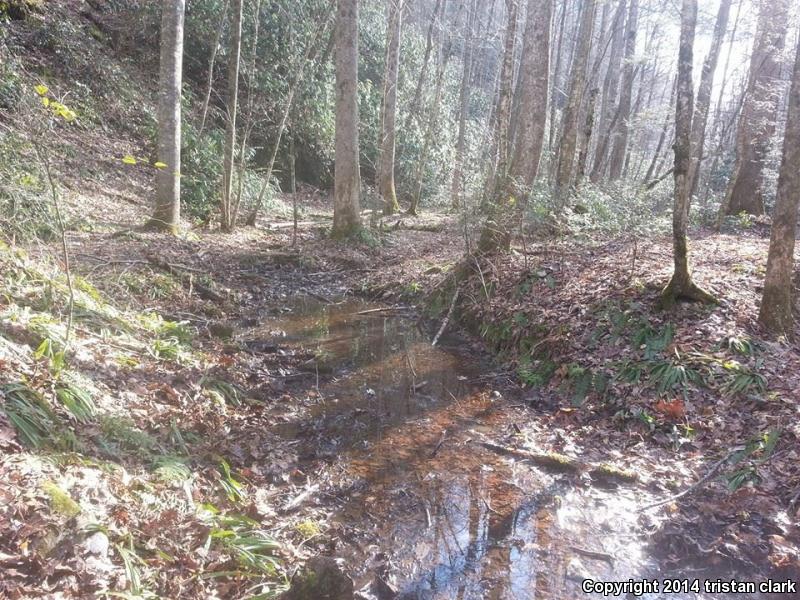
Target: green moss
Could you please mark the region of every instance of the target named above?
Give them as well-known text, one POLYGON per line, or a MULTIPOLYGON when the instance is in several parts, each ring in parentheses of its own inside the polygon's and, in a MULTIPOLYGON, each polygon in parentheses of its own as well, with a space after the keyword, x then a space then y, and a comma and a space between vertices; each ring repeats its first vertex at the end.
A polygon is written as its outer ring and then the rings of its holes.
POLYGON ((73 518, 82 512, 80 505, 72 499, 70 495, 50 480, 42 485, 43 492, 48 496, 50 507, 53 513, 66 518, 73 518))

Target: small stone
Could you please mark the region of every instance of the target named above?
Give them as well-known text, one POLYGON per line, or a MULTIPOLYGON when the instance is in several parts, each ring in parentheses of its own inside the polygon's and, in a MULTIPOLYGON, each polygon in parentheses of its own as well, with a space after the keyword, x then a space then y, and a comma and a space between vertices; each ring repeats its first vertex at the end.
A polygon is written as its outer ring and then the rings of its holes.
POLYGON ((98 531, 87 538, 84 543, 84 547, 89 554, 100 556, 106 556, 109 548, 109 538, 102 532, 98 531))
POLYGON ((496 391, 492 391, 491 396, 494 399, 498 399, 502 398, 502 394, 499 391, 495 390, 496 391))

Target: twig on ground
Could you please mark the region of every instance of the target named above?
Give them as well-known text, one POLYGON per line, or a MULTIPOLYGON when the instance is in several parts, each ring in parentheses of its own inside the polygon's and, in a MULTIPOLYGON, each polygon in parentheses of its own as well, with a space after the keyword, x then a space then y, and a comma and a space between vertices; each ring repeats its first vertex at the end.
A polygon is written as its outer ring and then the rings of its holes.
POLYGON ((436 346, 440 338, 444 332, 454 312, 456 305, 460 292, 460 288, 457 288, 452 300, 449 310, 438 332, 434 338, 432 342, 432 346, 436 346))
POLYGON ((689 495, 701 487, 715 476, 728 461, 736 454, 742 451, 745 447, 739 446, 732 450, 722 459, 713 465, 706 475, 696 482, 681 492, 665 499, 645 506, 637 509, 637 512, 642 512, 671 503, 689 495))

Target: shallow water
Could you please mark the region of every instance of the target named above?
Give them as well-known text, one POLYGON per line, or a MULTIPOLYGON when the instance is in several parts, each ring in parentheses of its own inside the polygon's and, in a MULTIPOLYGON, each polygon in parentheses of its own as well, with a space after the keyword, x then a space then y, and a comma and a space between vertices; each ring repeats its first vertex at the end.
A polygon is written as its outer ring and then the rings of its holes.
MULTIPOLYGON (((646 528, 656 524, 634 511, 653 498, 634 486, 609 490, 592 486, 586 479, 546 473, 526 463, 503 457, 478 444, 487 439, 513 444, 514 423, 536 417, 510 400, 498 398, 480 376, 487 371, 476 351, 463 339, 445 336, 437 347, 431 347, 432 335, 410 311, 380 311, 381 306, 353 299, 330 305, 299 295, 283 313, 266 318, 249 336, 311 351, 314 357, 305 364, 317 399, 302 418, 281 425, 276 429, 288 439, 299 440, 307 459, 324 462, 332 480, 345 482, 331 500, 333 517, 340 533, 334 555, 344 558, 357 583, 376 598, 391 598, 390 589, 402 598, 431 600, 510 599, 514 600, 598 597, 581 592, 583 580, 611 581, 695 577, 701 574, 659 573, 658 563, 649 555, 646 528)), ((643 594, 647 598, 721 598, 721 596, 686 594, 643 594)))

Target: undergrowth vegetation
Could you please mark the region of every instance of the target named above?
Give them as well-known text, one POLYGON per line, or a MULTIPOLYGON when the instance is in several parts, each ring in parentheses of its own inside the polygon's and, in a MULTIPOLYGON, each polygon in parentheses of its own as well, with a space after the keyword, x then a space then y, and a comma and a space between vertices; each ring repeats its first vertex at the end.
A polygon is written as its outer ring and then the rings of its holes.
MULTIPOLYGON (((168 415, 155 422, 134 418, 129 409, 119 413, 118 393, 97 379, 94 368, 121 369, 134 374, 139 370, 192 368, 206 369, 210 359, 193 347, 197 331, 187 323, 166 320, 156 313, 117 309, 105 296, 84 279, 76 278, 75 297, 76 326, 81 333, 70 354, 64 354, 67 285, 56 266, 30 259, 23 251, 0 246, 1 297, 0 309, 0 434, 6 422, 14 431, 26 454, 43 465, 26 475, 33 478, 51 517, 65 524, 57 539, 46 538, 48 547, 73 539, 109 545, 114 549, 103 572, 90 571, 100 589, 133 597, 155 597, 152 591, 158 583, 160 562, 170 561, 196 544, 215 557, 204 576, 226 580, 252 581, 250 597, 279 590, 286 582, 281 558, 282 548, 254 519, 240 514, 250 494, 248 484, 226 458, 203 450, 206 441, 189 426, 168 415), (151 517, 164 513, 194 525, 183 533, 155 538, 140 530, 151 517), (101 484, 106 496, 101 505, 89 501, 91 488, 101 484), (115 506, 129 515, 122 520, 106 512, 115 506)), ((244 389, 217 376, 207 375, 196 388, 195 411, 214 413, 242 404, 248 396, 244 389)))

